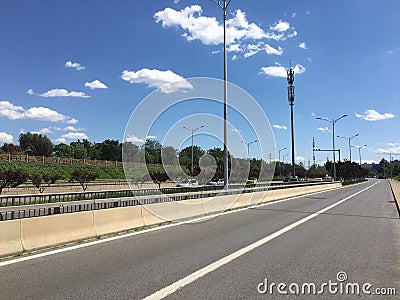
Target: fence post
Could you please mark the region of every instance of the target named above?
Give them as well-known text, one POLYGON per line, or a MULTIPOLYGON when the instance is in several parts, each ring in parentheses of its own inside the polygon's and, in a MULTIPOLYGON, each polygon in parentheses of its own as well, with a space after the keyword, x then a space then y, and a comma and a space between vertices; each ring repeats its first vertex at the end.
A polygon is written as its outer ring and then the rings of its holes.
POLYGON ((45 162, 45 158, 43 154, 42 159, 42 164, 44 165, 45 162))

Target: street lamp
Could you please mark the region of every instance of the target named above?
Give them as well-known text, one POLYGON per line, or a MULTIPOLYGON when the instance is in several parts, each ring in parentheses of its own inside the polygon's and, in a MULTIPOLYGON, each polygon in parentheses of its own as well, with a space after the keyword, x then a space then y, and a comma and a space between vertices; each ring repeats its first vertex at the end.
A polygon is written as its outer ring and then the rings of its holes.
POLYGON ((295 175, 295 160, 294 139, 294 127, 293 112, 294 98, 295 98, 293 82, 294 84, 294 70, 290 67, 289 71, 287 71, 287 81, 289 85, 288 88, 288 99, 291 110, 291 134, 292 162, 292 176, 294 179, 295 175))
POLYGON ((227 58, 226 51, 227 53, 226 44, 226 22, 227 16, 226 12, 231 0, 211 0, 219 6, 223 10, 224 34, 224 43, 223 41, 224 47, 224 85, 224 186, 228 189, 228 160, 227 135, 227 58))
POLYGON ((347 117, 347 114, 345 114, 340 117, 339 118, 330 120, 326 118, 322 118, 318 117, 315 119, 322 120, 326 121, 332 124, 333 142, 333 154, 334 174, 334 179, 336 182, 336 168, 335 151, 335 126, 336 122, 345 117, 347 117))
POLYGON ((193 146, 194 148, 193 140, 194 132, 199 129, 205 127, 203 125, 193 129, 185 127, 186 126, 182 127, 190 131, 191 131, 191 178, 193 178, 194 162, 194 157, 193 146))
POLYGON ((249 148, 251 144, 258 142, 258 140, 254 140, 254 141, 246 143, 247 142, 243 141, 242 142, 247 145, 247 153, 250 160, 250 158, 249 149, 251 148, 249 148))
POLYGON ((347 137, 337 136, 338 138, 342 138, 348 140, 349 152, 349 158, 350 162, 352 162, 351 153, 352 155, 351 150, 351 140, 356 137, 360 135, 358 134, 355 135, 351 137, 347 137))
POLYGON ((281 151, 288 149, 285 147, 281 149, 277 149, 279 154, 278 157, 279 157, 279 161, 280 163, 280 158, 281 156, 280 155, 281 151))
POLYGON ((362 164, 361 157, 361 149, 367 147, 366 143, 365 145, 361 146, 362 147, 357 147, 359 152, 359 156, 360 168, 361 166, 361 162, 362 164))
POLYGON ((283 156, 283 165, 285 162, 285 157, 289 155, 290 154, 286 154, 284 155, 283 156))

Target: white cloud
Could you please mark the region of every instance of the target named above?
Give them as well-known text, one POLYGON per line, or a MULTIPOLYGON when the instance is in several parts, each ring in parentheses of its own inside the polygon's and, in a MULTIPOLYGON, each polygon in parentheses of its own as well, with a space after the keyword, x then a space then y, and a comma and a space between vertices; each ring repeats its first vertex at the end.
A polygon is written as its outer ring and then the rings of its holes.
POLYGON ((90 96, 85 94, 86 93, 73 91, 70 92, 65 89, 53 89, 41 94, 39 94, 39 96, 46 97, 75 97, 86 98, 90 98, 90 96))
POLYGON ((290 27, 290 24, 287 22, 280 20, 277 22, 272 26, 270 26, 270 29, 274 31, 283 32, 287 31, 290 27))
POLYGON ((78 122, 77 120, 68 116, 63 115, 55 111, 48 108, 42 107, 33 107, 25 110, 22 106, 17 106, 13 104, 8 101, 0 101, 0 117, 5 117, 11 120, 26 119, 30 119, 42 121, 59 122, 63 122, 71 124, 74 124, 78 122))
POLYGON ((303 49, 307 49, 307 46, 305 42, 301 42, 298 47, 303 49))
POLYGON ((309 57, 308 59, 307 57, 307 61, 312 62, 312 59, 309 57))
POLYGON ((121 77, 122 79, 131 83, 142 83, 147 84, 148 87, 154 87, 159 88, 164 93, 170 93, 175 92, 179 90, 184 90, 193 89, 192 85, 181 76, 174 73, 170 70, 162 71, 154 69, 152 70, 146 68, 136 71, 129 71, 127 70, 123 71, 121 77))
POLYGON ((65 64, 65 67, 68 68, 73 68, 79 71, 86 69, 87 68, 83 66, 76 62, 67 61, 65 64))
POLYGON ((79 129, 72 126, 68 126, 64 128, 63 127, 62 131, 71 131, 69 132, 73 131, 75 132, 83 129, 79 128, 79 129))
POLYGON ((244 50, 240 48, 240 44, 232 44, 227 47, 227 52, 241 52, 244 50))
POLYGON ((280 55, 278 56, 282 55, 283 51, 281 47, 278 47, 278 49, 276 49, 267 44, 265 46, 265 50, 267 54, 272 55, 280 55))
POLYGON ((128 137, 124 140, 127 142, 136 143, 143 143, 145 142, 144 139, 136 137, 135 135, 132 135, 128 137))
POLYGON ((326 132, 330 132, 329 128, 327 127, 320 127, 316 129, 318 130, 316 131, 326 132))
POLYGON ((400 143, 388 143, 388 146, 393 147, 400 146, 400 143))
POLYGON ((210 53, 214 54, 217 54, 221 52, 220 50, 215 50, 210 53))
POLYGON ((367 121, 375 121, 389 119, 396 117, 391 113, 386 113, 382 114, 376 111, 377 110, 369 109, 371 110, 367 110, 362 114, 355 113, 357 114, 355 114, 357 118, 361 118, 367 121))
POLYGON ((33 89, 28 89, 27 92, 27 94, 32 95, 34 94, 33 89))
POLYGON ((46 134, 53 133, 53 131, 49 128, 43 128, 37 131, 31 132, 33 133, 42 134, 46 134))
POLYGON ((12 135, 5 132, 0 132, 0 142, 3 143, 13 143, 14 141, 14 139, 12 135))
POLYGON ((64 138, 57 138, 55 141, 59 143, 66 143, 66 139, 64 138))
MULTIPOLYGON (((284 66, 277 65, 276 66, 272 66, 264 67, 261 68, 261 74, 265 74, 272 77, 281 77, 286 78, 287 76, 287 71, 284 66)), ((297 64, 293 69, 295 75, 304 73, 306 70, 304 66, 297 64)))
POLYGON ((305 162, 303 161, 308 159, 307 158, 300 156, 298 156, 294 159, 297 161, 305 162))
POLYGON ((287 130, 287 127, 282 125, 273 125, 273 128, 280 130, 287 130))
POLYGON ((156 139, 157 137, 153 135, 150 135, 146 136, 146 139, 156 139))
POLYGON ((95 80, 91 82, 87 82, 86 81, 85 86, 90 88, 91 89, 106 89, 108 88, 105 84, 98 80, 95 80))
MULTIPOLYGON (((161 24, 164 28, 175 27, 181 28, 184 32, 182 35, 187 41, 193 41, 197 40, 207 45, 217 45, 223 43, 223 24, 218 21, 215 17, 207 17, 202 15, 203 13, 201 6, 197 5, 191 5, 179 11, 169 8, 156 12, 154 15, 155 22, 161 24)), ((236 53, 243 52, 247 47, 249 42, 259 41, 265 39, 270 40, 282 41, 294 37, 298 34, 288 22, 280 21, 271 26, 271 32, 267 32, 258 25, 254 23, 250 23, 247 19, 245 13, 239 9, 234 13, 232 18, 228 19, 226 23, 228 51, 236 53)), ((275 49, 268 45, 269 47, 264 48, 268 54, 272 54, 281 55, 281 48, 275 49)), ((250 50, 244 53, 244 57, 249 57, 260 51, 250 50)))
POLYGON ((73 140, 78 139, 88 139, 88 137, 85 133, 77 132, 69 132, 69 133, 62 135, 60 138, 73 140))

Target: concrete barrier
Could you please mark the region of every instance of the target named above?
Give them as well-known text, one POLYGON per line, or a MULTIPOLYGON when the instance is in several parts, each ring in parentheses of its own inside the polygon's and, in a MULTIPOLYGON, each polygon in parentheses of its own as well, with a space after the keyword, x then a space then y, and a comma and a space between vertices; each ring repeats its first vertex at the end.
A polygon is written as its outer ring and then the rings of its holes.
MULTIPOLYGON (((66 243, 78 240, 95 237, 96 233, 94 229, 93 215, 93 211, 89 211, 85 212, 81 212, 31 218, 21 219, 21 237, 23 249, 28 251, 66 243)), ((2 221, 0 225, 2 227, 2 221)))
POLYGON ((99 210, 93 210, 94 218, 94 229, 97 236, 129 230, 133 228, 143 227, 145 225, 143 221, 142 214, 142 206, 132 206, 128 207, 122 207, 99 210))
POLYGON ((170 221, 174 221, 179 219, 177 208, 177 202, 166 202, 164 203, 159 203, 142 205, 142 216, 144 225, 146 226, 158 224, 170 221))
POLYGON ((21 239, 21 220, 10 220, 8 221, 2 221, 0 224, 0 257, 5 256, 23 252, 23 249, 21 239))
POLYGON ((203 205, 203 198, 199 198, 201 199, 193 199, 181 201, 177 201, 176 203, 176 207, 178 216, 180 219, 184 219, 202 215, 205 214, 205 213, 203 205))
POLYGON ((338 183, 313 186, 308 186, 285 189, 280 189, 251 193, 244 193, 240 195, 226 195, 213 197, 143 205, 73 213, 30 218, 0 222, 0 256, 6 256, 24 251, 28 251, 71 242, 103 235, 161 223, 171 221, 188 218, 225 210, 297 196, 323 190, 333 189, 342 185, 338 183))

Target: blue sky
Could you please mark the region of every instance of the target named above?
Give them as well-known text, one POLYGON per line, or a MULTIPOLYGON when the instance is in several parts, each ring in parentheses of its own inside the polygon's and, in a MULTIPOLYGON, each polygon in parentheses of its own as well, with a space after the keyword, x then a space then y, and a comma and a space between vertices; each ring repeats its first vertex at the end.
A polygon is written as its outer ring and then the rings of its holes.
MULTIPOLYGON (((17 143, 20 132, 43 132, 55 143, 85 138, 97 143, 105 139, 123 139, 125 128, 131 114, 140 101, 162 84, 193 77, 208 77, 219 78, 223 77, 221 10, 211 0, 91 1, 2 1, 0 5, 0 144, 7 142, 17 143)), ((284 73, 291 59, 295 70, 295 121, 296 157, 312 159, 311 143, 314 136, 318 148, 332 148, 331 127, 329 123, 316 120, 315 116, 333 119, 345 114, 349 116, 336 124, 336 135, 347 137, 360 134, 351 141, 354 146, 368 145, 362 152, 363 161, 377 161, 388 152, 400 153, 400 140, 396 131, 400 126, 400 94, 397 84, 400 78, 398 67, 400 63, 400 37, 398 33, 398 17, 400 2, 396 0, 374 1, 370 0, 346 1, 280 1, 232 0, 228 10, 228 80, 248 92, 260 105, 273 128, 277 148, 290 147, 290 118, 284 73)), ((160 121, 148 134, 162 140, 166 124, 160 121)), ((336 144, 341 149, 343 158, 349 157, 346 139, 337 139, 336 144)), ((199 136, 197 142, 204 148, 222 145, 199 136)), ((177 122, 194 110, 181 107, 174 115, 177 122)), ((243 139, 247 142, 254 139, 252 132, 242 129, 243 139)), ((316 158, 321 164, 331 153, 318 153, 316 158)), ((259 147, 253 144, 250 156, 260 156, 259 147)), ((139 144, 146 136, 135 136, 130 138, 139 144)), ((189 139, 175 145, 180 147, 189 145, 189 139)), ((190 122, 189 126, 203 125, 200 120, 190 122)), ((353 149, 352 158, 358 160, 358 149, 353 149)))

